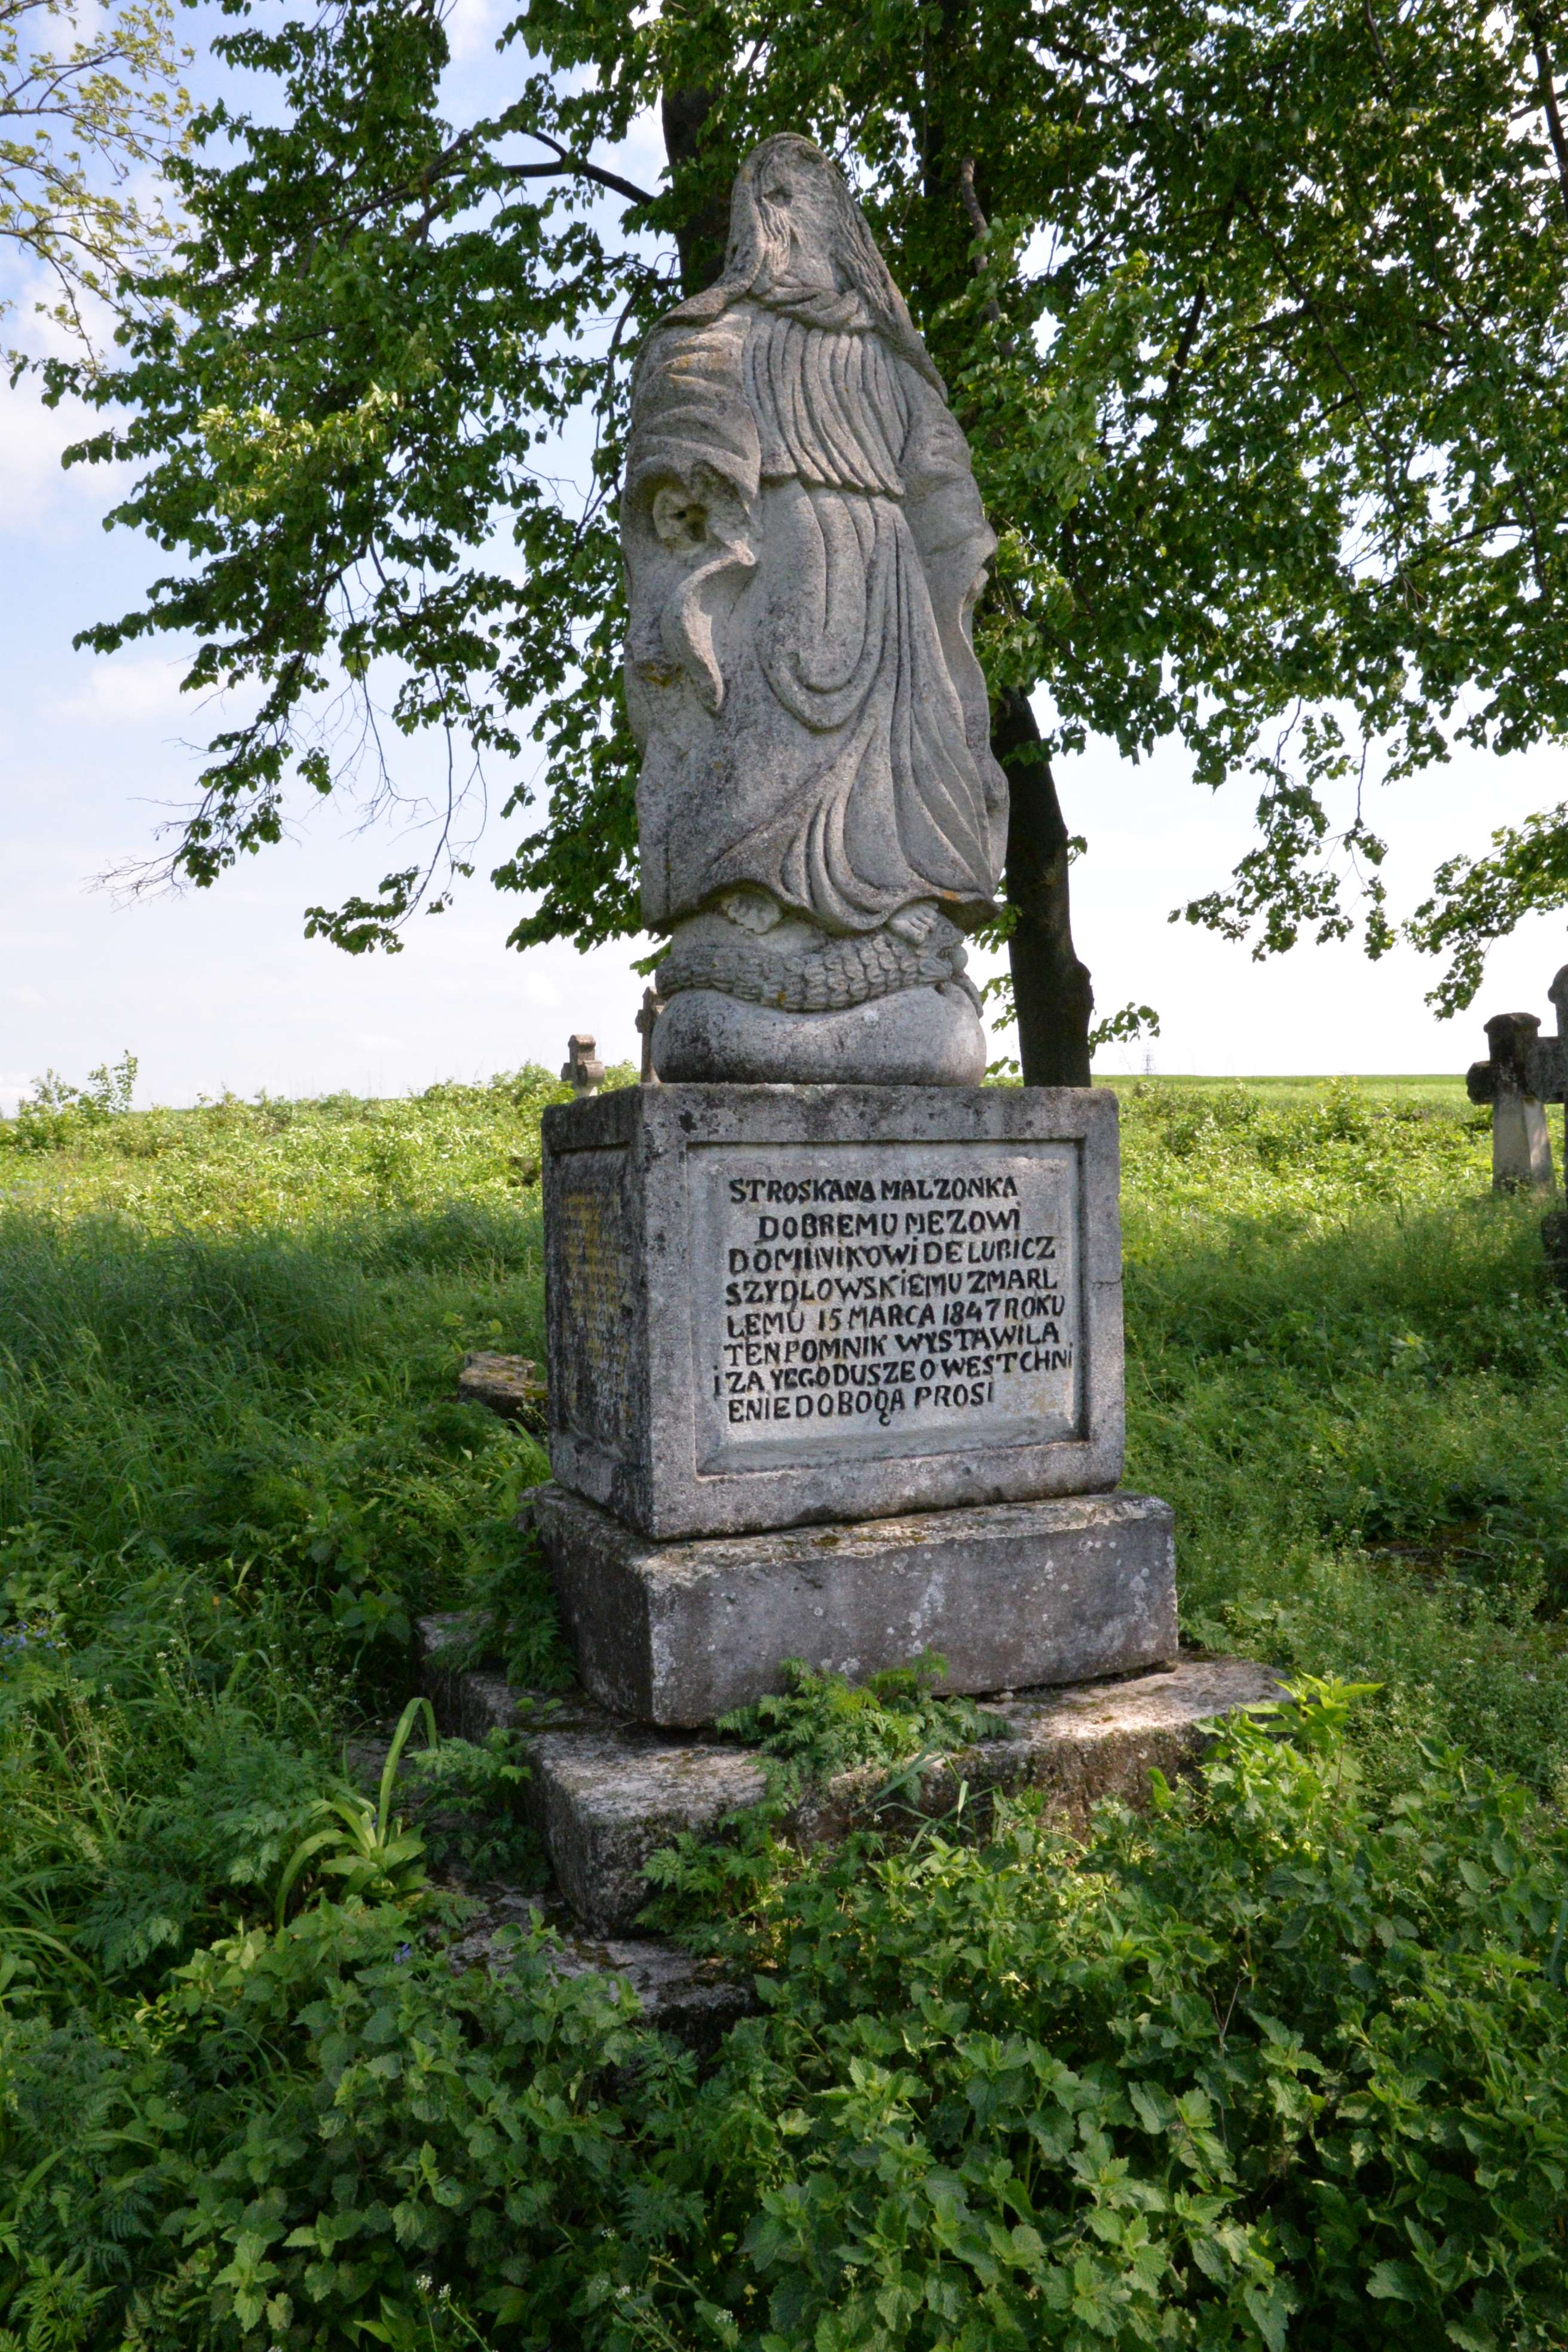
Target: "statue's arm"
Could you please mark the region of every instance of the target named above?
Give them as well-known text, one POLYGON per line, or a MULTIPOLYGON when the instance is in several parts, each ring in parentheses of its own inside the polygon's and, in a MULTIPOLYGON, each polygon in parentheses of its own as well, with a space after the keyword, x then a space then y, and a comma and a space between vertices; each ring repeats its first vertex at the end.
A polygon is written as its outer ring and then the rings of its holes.
POLYGON ((727 318, 694 330, 668 331, 655 337, 637 373, 623 512, 630 609, 626 657, 634 671, 649 685, 668 685, 683 674, 708 711, 717 712, 725 689, 714 642, 715 608, 711 592, 724 576, 755 565, 753 519, 761 470, 756 425, 741 392, 740 370, 744 321, 727 318))

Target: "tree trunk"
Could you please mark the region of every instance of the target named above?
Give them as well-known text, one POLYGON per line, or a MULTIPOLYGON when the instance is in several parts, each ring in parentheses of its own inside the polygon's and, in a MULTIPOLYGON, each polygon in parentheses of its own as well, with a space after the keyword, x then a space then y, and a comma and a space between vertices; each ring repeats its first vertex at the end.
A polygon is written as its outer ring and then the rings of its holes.
POLYGON ((1068 832, 1035 717, 1026 694, 1009 688, 1000 697, 993 726, 992 749, 1009 778, 1010 807, 1005 879, 1005 898, 1016 915, 1009 946, 1024 1083, 1034 1086, 1088 1086, 1090 1081, 1089 1031, 1094 999, 1089 974, 1074 951, 1070 921, 1068 832))
MULTIPOLYGON (((699 181, 697 194, 676 226, 675 233, 681 270, 681 292, 685 298, 705 289, 721 273, 728 236, 728 172, 721 182, 710 170, 705 189, 699 181)), ((661 123, 672 182, 679 184, 697 161, 702 142, 702 131, 715 102, 711 89, 665 88, 661 93, 661 123)))

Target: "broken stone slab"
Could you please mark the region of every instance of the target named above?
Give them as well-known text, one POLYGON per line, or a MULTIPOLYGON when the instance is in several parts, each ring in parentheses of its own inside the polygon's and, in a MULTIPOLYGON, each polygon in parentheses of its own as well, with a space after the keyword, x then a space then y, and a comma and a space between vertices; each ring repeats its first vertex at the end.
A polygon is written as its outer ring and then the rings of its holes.
POLYGON ((579 1920, 604 1936, 632 1927, 651 1896, 644 1868, 652 1853, 674 1843, 683 1832, 714 1830, 726 1817, 759 1801, 766 1792, 765 1772, 753 1751, 731 1744, 670 1741, 630 1727, 541 1733, 532 1743, 536 1819, 561 1891, 579 1920))
POLYGON ((531 1491, 524 1510, 539 1538, 584 1685, 593 1697, 621 1715, 667 1727, 698 1727, 782 1686, 782 1664, 792 1658, 854 1681, 934 1650, 946 1661, 942 1689, 968 1694, 1087 1681, 1171 1664, 1178 1654, 1173 1512, 1159 1499, 1120 1493, 948 1510, 680 1542, 654 1542, 582 1497, 550 1484, 531 1491))
MULTIPOLYGON (((423 1620, 426 1685, 446 1726, 473 1738, 498 1725, 521 1730, 532 1771, 524 1794, 563 1895, 578 1918, 603 1937, 631 1929, 650 1896, 644 1868, 651 1855, 686 1831, 705 1832, 765 1795, 767 1773, 759 1752, 728 1741, 662 1738, 575 1699, 550 1728, 530 1728, 534 1703, 491 1673, 457 1671, 441 1660, 468 1639, 468 1622, 460 1617, 423 1620)), ((1145 1801, 1152 1769, 1173 1778, 1192 1768, 1203 1752, 1205 1721, 1278 1696, 1274 1673, 1248 1660, 1185 1658, 1167 1672, 1062 1692, 1016 1695, 994 1702, 1010 1727, 1005 1736, 928 1762, 900 1780, 897 1802, 903 1811, 937 1819, 953 1811, 963 1786, 975 1798, 1039 1788, 1053 1816, 1079 1826, 1100 1797, 1145 1801)), ((884 1766, 839 1775, 799 1801, 782 1825, 806 1843, 827 1842, 876 1817, 876 1800, 892 1777, 884 1766)))
POLYGON ((474 1351, 466 1355, 457 1379, 459 1401, 481 1404, 505 1418, 540 1422, 546 1407, 546 1387, 533 1360, 493 1351, 474 1351))
MULTIPOLYGON (((623 1979, 629 1986, 647 2023, 700 2050, 710 2048, 731 2023, 755 2006, 749 1987, 725 1976, 714 1961, 700 1960, 668 1937, 647 1935, 597 1935, 581 1926, 562 1896, 493 1882, 475 1883, 448 1869, 444 1882, 472 1906, 465 1926, 446 1948, 454 1969, 480 1965, 502 1971, 511 1963, 505 1929, 552 1931, 544 1950, 547 1966, 563 1976, 598 1973, 623 1979)), ((498 1674, 459 1669, 455 1664, 468 1645, 469 1620, 461 1613, 426 1621, 422 1630, 426 1688, 447 1733, 479 1739, 491 1728, 510 1727, 530 1706, 498 1674)), ((374 1798, 391 1744, 387 1736, 349 1741, 344 1764, 353 1783, 374 1798)), ((598 1728, 605 1722, 601 1711, 589 1706, 577 1711, 556 1703, 555 1722, 598 1728)), ((640 1908, 648 1893, 640 1878, 630 1908, 640 1908)))
POLYGON ((494 1730, 527 1730, 532 1737, 547 1723, 553 1728, 602 1728, 610 1720, 605 1711, 579 1690, 562 1694, 534 1692, 510 1684, 494 1663, 471 1664, 478 1622, 468 1611, 430 1614, 416 1622, 419 1686, 431 1700, 441 1732, 479 1744, 494 1730))
POLYGON ((646 2022, 700 2048, 710 2047, 729 2026, 755 2005, 748 1987, 722 1976, 711 1962, 700 1961, 668 1938, 647 1936, 601 1937, 581 1931, 559 1902, 498 1886, 470 1895, 479 1905, 477 1915, 447 1950, 454 1968, 482 1965, 500 1974, 511 1964, 504 1931, 513 1927, 531 1935, 541 1924, 553 1931, 544 1954, 551 1969, 567 1978, 596 1973, 622 1979, 631 1988, 646 2022))

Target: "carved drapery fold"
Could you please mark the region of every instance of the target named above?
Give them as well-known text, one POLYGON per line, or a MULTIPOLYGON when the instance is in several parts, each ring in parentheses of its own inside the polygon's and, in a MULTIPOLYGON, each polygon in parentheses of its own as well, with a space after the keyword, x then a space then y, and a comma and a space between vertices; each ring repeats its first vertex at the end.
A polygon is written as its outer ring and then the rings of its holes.
MULTIPOLYGON (((895 950, 824 964, 822 939, 855 939, 921 910, 965 928, 992 909, 1005 833, 1005 782, 990 752, 987 698, 969 636, 969 614, 994 545, 942 387, 841 178, 804 140, 770 141, 742 168, 725 277, 656 328, 638 361, 623 511, 629 597, 627 703, 644 755, 638 798, 646 919, 657 930, 727 918, 760 932, 782 921, 799 969, 778 1003, 810 1004, 831 970, 833 1000, 888 987, 954 986, 963 959, 895 950)), ((666 967, 679 985, 754 988, 752 954, 702 936, 666 967)))

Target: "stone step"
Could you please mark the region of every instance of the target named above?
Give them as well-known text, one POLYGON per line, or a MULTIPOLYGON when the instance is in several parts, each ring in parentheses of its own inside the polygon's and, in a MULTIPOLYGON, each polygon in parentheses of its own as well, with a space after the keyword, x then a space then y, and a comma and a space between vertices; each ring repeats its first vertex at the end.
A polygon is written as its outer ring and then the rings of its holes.
POLYGON ((1179 1656, 1173 1513, 1159 1498, 1121 1492, 922 1511, 860 1522, 822 1522, 761 1532, 656 1542, 614 1515, 552 1481, 531 1489, 519 1520, 537 1536, 584 1687, 611 1711, 677 1732, 709 1724, 778 1687, 782 1662, 795 1658, 857 1683, 931 1649, 943 1657, 943 1689, 973 1696, 1015 1687, 1068 1686, 1165 1669, 1179 1656))
POLYGON ((531 1774, 522 1791, 525 1808, 541 1839, 562 1894, 581 1924, 598 1936, 625 1934, 650 1897, 642 1869, 650 1854, 686 1831, 713 1828, 723 1816, 759 1801, 766 1787, 763 1767, 752 1752, 716 1738, 674 1738, 629 1724, 576 1693, 563 1699, 514 1690, 491 1668, 454 1670, 449 1656, 465 1652, 471 1640, 469 1619, 458 1612, 420 1621, 421 1678, 443 1730, 478 1742, 495 1727, 519 1731, 528 1754, 531 1774))
MULTIPOLYGON (((552 1931, 549 1963, 561 1975, 604 1973, 624 1979, 637 1997, 646 2021, 700 2050, 712 2049, 726 2028, 755 2005, 748 1987, 724 1976, 715 1963, 699 1960, 670 1938, 648 1935, 599 1936, 584 1927, 559 1892, 540 1893, 500 1883, 474 1881, 448 1864, 435 1883, 464 1899, 468 1908, 463 1929, 447 1947, 454 1969, 479 1965, 502 1972, 510 1963, 509 1928, 531 1932, 542 1925, 552 1931)), ((375 1798, 391 1743, 386 1733, 349 1742, 344 1756, 349 1777, 368 1797, 375 1798)), ((499 1676, 476 1675, 463 1679, 479 1687, 481 1696, 468 1697, 468 1737, 512 1710, 495 1702, 506 1687, 499 1676)), ((639 1880, 638 1907, 648 1892, 639 1880)), ((416 1822, 429 1826, 416 1805, 416 1822)), ((457 1686, 459 1677, 449 1676, 447 1689, 457 1686)))
MULTIPOLYGON (((502 1675, 455 1663, 471 1643, 470 1620, 461 1613, 421 1620, 422 1676, 444 1730, 477 1740, 497 1727, 520 1731, 532 1767, 524 1797, 563 1896, 579 1921, 600 1937, 626 1936, 649 1898, 643 1868, 651 1854, 686 1831, 704 1832, 765 1793, 765 1772, 759 1753, 714 1736, 671 1736, 632 1725, 577 1696, 555 1704, 509 1687, 502 1675)), ((1102 1796, 1142 1802, 1155 1768, 1170 1779, 1192 1768, 1203 1751, 1205 1721, 1278 1696, 1279 1678, 1268 1669, 1245 1658, 1184 1656, 1173 1668, 1118 1682, 999 1696, 990 1702, 1008 1721, 1008 1734, 951 1755, 933 1756, 900 1777, 893 1801, 906 1813, 939 1819, 966 1801, 1039 1788, 1054 1815, 1076 1826, 1102 1796)), ((874 1765, 839 1775, 808 1795, 786 1820, 785 1830, 810 1843, 830 1840, 871 1819, 889 1796, 889 1769, 874 1765)))

